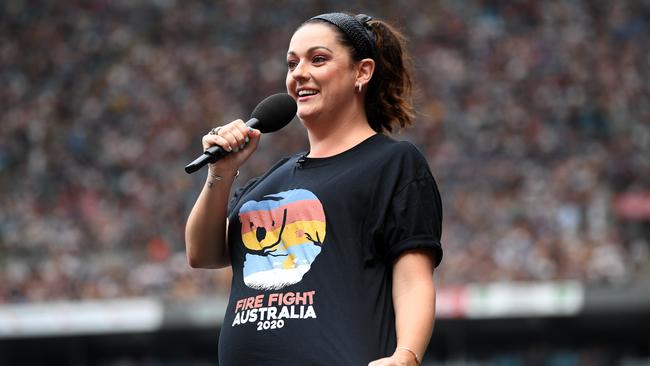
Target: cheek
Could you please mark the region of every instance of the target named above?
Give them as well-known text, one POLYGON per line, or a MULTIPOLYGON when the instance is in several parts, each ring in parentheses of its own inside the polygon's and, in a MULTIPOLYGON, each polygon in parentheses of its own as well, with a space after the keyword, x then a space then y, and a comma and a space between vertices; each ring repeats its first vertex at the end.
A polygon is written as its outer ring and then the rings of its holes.
POLYGON ((285 83, 287 91, 288 94, 293 95, 293 93, 292 93, 295 89, 294 85, 295 85, 294 80, 288 73, 285 80, 285 83))
POLYGON ((354 85, 354 78, 349 76, 349 70, 339 69, 329 70, 323 76, 323 80, 327 80, 329 88, 333 93, 338 94, 345 94, 349 98, 348 91, 353 89, 354 85))

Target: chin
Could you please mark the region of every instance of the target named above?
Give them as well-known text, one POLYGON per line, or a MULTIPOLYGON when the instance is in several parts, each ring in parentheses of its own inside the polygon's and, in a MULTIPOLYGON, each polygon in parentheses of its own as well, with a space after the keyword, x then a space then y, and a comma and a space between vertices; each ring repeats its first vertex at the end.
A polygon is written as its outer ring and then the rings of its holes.
POLYGON ((314 117, 316 114, 313 110, 309 109, 304 109, 298 108, 297 115, 298 118, 304 121, 314 117))

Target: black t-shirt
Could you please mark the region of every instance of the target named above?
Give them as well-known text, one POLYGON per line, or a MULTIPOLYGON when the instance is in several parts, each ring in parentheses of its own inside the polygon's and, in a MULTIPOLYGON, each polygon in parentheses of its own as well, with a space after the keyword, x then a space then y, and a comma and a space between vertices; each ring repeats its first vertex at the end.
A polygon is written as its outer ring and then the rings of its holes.
POLYGON ((435 252, 438 264, 443 255, 440 242, 442 214, 441 199, 434 179, 422 154, 410 143, 396 141, 378 133, 341 154, 326 158, 305 158, 300 154, 282 160, 263 176, 252 180, 236 192, 230 203, 228 240, 233 272, 231 294, 219 340, 219 361, 221 366, 244 365, 365 365, 372 360, 391 355, 396 345, 395 321, 392 300, 392 262, 399 254, 408 249, 429 248, 435 252))

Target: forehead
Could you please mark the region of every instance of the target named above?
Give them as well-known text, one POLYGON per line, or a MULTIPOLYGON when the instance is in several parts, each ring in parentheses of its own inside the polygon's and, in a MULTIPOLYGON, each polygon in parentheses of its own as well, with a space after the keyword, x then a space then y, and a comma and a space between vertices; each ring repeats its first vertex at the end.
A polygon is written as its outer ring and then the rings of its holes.
POLYGON ((342 47, 337 39, 338 35, 334 27, 323 23, 309 23, 300 27, 293 35, 290 42, 288 52, 299 53, 304 52, 312 47, 319 46, 324 46, 334 50, 342 47))

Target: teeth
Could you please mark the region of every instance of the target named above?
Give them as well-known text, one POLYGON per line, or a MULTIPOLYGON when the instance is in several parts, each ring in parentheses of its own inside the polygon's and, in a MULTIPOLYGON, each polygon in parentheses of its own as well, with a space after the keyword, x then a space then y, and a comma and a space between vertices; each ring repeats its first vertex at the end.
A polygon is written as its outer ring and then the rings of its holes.
POLYGON ((313 90, 302 90, 298 92, 298 95, 301 96, 312 95, 317 94, 317 91, 313 90))

